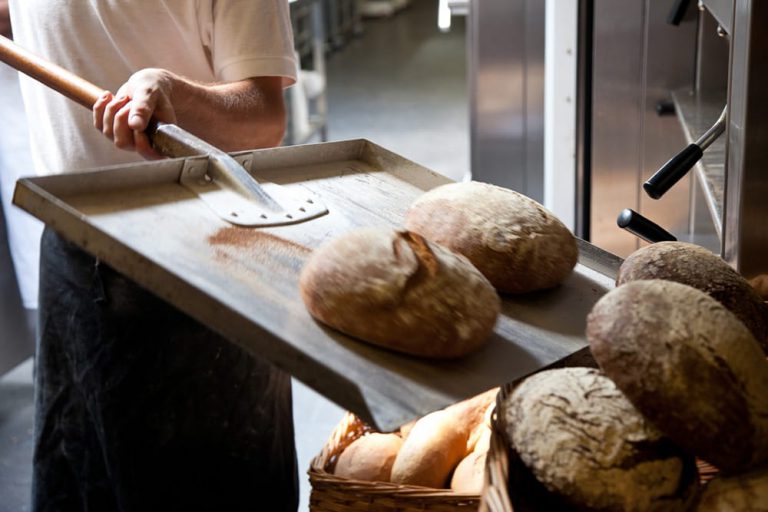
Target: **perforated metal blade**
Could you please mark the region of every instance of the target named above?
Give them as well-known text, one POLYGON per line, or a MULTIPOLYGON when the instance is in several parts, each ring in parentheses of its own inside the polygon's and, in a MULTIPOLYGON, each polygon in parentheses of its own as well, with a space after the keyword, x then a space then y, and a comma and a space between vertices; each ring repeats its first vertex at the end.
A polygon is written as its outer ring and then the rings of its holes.
POLYGON ((180 177, 180 183, 194 193, 223 219, 233 224, 246 227, 283 225, 303 222, 325 214, 329 211, 318 197, 305 189, 293 190, 274 184, 261 184, 236 160, 226 153, 172 124, 159 124, 154 131, 152 139, 154 145, 160 152, 177 156, 202 156, 202 158, 191 158, 186 161, 180 177))

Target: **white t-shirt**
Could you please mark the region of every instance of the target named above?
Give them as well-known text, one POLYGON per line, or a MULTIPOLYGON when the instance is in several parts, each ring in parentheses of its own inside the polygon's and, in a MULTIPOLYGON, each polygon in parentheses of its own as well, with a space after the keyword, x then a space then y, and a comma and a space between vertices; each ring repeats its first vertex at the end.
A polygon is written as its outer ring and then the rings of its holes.
MULTIPOLYGON (((163 68, 193 80, 204 82, 230 82, 257 76, 281 76, 286 87, 297 79, 288 0, 11 0, 10 5, 14 38, 18 44, 105 89, 115 92, 135 71, 150 67, 163 68)), ((64 173, 86 168, 141 161, 137 154, 120 150, 94 128, 91 111, 23 75, 21 86, 30 127, 31 146, 36 175, 64 173)))

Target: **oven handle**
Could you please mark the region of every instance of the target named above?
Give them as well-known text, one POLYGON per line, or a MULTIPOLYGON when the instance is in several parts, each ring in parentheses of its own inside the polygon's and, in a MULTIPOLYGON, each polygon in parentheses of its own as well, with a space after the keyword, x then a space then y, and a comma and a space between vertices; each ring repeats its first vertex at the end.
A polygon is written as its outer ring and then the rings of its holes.
POLYGON ((677 241, 676 237, 654 222, 631 209, 627 208, 620 213, 617 219, 617 225, 621 228, 650 243, 654 243, 664 241, 677 241))
POLYGON ((643 184, 643 188, 652 199, 659 199, 686 174, 701 158, 705 150, 724 132, 726 127, 727 109, 726 105, 716 123, 711 127, 698 139, 668 161, 650 178, 643 184))

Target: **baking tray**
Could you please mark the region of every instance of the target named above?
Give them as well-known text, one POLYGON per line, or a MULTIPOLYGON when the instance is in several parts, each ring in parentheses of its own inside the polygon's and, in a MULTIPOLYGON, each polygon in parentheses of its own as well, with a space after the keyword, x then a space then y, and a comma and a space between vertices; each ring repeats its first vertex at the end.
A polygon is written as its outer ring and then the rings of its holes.
POLYGON ((173 305, 242 346, 277 365, 328 398, 386 432, 407 421, 546 366, 585 347, 585 317, 598 298, 611 288, 621 259, 580 241, 580 262, 568 280, 556 289, 503 299, 502 313, 487 347, 468 357, 452 361, 433 361, 402 355, 362 343, 314 322, 303 306, 298 289, 298 275, 311 250, 329 239, 360 226, 400 226, 406 209, 422 192, 451 181, 364 139, 252 151, 232 154, 269 190, 272 184, 310 189, 324 201, 330 213, 309 222, 269 228, 240 228, 227 224, 177 181, 184 166, 199 164, 200 157, 118 166, 71 174, 23 179, 18 182, 14 202, 70 240, 173 305))

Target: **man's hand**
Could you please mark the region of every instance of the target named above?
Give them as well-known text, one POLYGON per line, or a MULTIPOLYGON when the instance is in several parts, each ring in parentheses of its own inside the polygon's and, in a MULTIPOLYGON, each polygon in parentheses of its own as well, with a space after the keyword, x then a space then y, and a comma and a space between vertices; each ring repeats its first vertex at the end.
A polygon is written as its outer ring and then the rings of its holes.
POLYGON ((94 126, 121 149, 137 152, 147 159, 157 159, 163 157, 153 149, 145 132, 151 118, 161 122, 176 123, 176 116, 171 100, 171 93, 175 77, 170 72, 159 69, 145 69, 134 74, 114 95, 108 92, 102 95, 93 106, 93 114, 94 126))
POLYGON ((224 151, 232 151, 271 147, 280 144, 285 130, 285 111, 280 77, 256 77, 234 82, 205 84, 193 82, 163 69, 144 69, 134 74, 115 94, 105 93, 93 106, 94 125, 119 148, 136 151, 149 160, 162 157, 152 149, 144 131, 152 118, 160 122, 173 123, 224 151))
POLYGON ((12 37, 11 24, 9 10, 9 5, 8 0, 0 0, 0 35, 10 38, 12 37))

